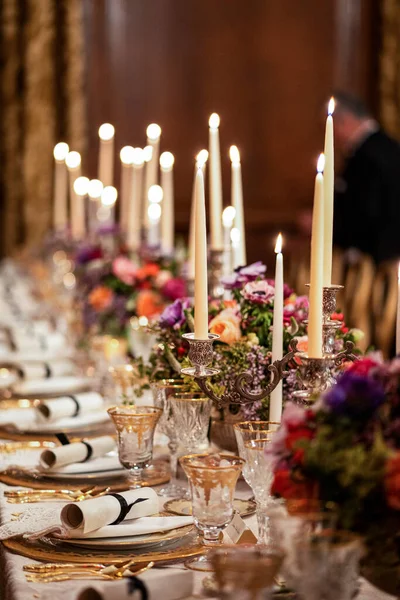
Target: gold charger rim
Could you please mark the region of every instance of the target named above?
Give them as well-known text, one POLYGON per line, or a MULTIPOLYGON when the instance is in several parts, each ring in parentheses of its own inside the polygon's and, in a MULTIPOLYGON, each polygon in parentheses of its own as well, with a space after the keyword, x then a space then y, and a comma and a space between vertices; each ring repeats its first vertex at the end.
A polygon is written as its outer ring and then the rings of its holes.
MULTIPOLYGON (((10 486, 15 486, 36 489, 63 489, 79 490, 86 480, 84 474, 81 479, 74 479, 70 480, 64 479, 53 479, 35 474, 30 470, 12 466, 0 472, 0 482, 10 486)), ((152 487, 167 483, 170 479, 170 474, 167 463, 162 460, 155 460, 152 465, 158 469, 152 474, 151 468, 145 471, 142 487, 152 487)), ((126 473, 120 480, 113 478, 112 482, 106 477, 100 478, 96 480, 96 486, 109 485, 112 491, 121 491, 129 488, 129 480, 126 473)))
MULTIPOLYGON (((234 498, 233 502, 235 508, 235 502, 237 507, 239 503, 246 507, 241 510, 237 508, 235 509, 239 511, 241 518, 253 515, 256 511, 256 504, 254 500, 250 499, 246 499, 234 498)), ((191 516, 192 513, 182 512, 178 508, 174 508, 174 505, 181 503, 191 504, 191 501, 187 499, 174 498, 164 503, 164 510, 176 515, 181 516, 191 516)))
MULTIPOLYGON (((55 432, 37 433, 39 432, 22 432, 7 424, 0 424, 0 440, 15 441, 56 441, 55 432)), ((103 435, 115 435, 115 431, 110 420, 81 427, 63 429, 63 433, 69 434, 77 438, 91 438, 103 435)))
MULTIPOLYGON (((28 541, 21 536, 17 536, 2 541, 3 546, 11 552, 25 557, 44 562, 71 562, 76 564, 85 563, 96 563, 113 564, 116 562, 125 560, 132 557, 127 548, 123 551, 110 551, 103 553, 92 549, 89 553, 88 548, 74 548, 68 545, 65 549, 61 544, 54 546, 39 540, 33 541, 28 541)), ((192 544, 189 544, 182 547, 175 548, 145 551, 137 555, 137 562, 133 563, 136 565, 146 564, 151 561, 157 563, 163 562, 185 560, 198 555, 204 553, 204 546, 198 537, 195 537, 192 544)))
POLYGON ((179 539, 184 537, 195 530, 194 524, 192 524, 164 532, 154 532, 151 534, 143 534, 139 537, 143 538, 135 542, 132 538, 136 536, 130 536, 129 540, 123 541, 125 538, 121 536, 121 538, 79 538, 63 539, 63 543, 84 548, 95 548, 99 549, 101 545, 103 548, 132 547, 144 547, 147 545, 166 542, 179 539), (147 539, 143 539, 144 535, 147 539), (119 542, 116 540, 122 540, 119 542))

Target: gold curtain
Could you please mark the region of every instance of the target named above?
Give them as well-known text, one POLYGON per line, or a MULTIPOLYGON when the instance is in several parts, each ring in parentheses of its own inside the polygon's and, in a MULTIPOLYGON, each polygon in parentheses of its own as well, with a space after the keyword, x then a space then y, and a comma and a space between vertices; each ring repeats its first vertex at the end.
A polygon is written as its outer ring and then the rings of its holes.
POLYGON ((380 113, 382 124, 387 131, 396 138, 400 139, 400 0, 382 0, 382 43, 380 59, 380 113))
POLYGON ((84 50, 82 0, 3 0, 0 7, 2 59, 0 77, 1 100, 3 109, 0 147, 2 182, 1 200, 3 217, 2 246, 3 253, 9 255, 24 247, 32 248, 41 240, 51 224, 52 195, 53 147, 59 141, 66 141, 72 149, 84 152, 86 140, 85 120, 84 69, 84 50))

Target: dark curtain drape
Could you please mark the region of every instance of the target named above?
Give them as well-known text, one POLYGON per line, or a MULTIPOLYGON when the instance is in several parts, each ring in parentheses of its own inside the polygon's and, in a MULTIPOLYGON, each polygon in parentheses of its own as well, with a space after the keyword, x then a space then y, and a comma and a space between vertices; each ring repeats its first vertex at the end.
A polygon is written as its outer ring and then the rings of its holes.
POLYGON ((400 0, 381 0, 382 43, 381 47, 380 64, 380 114, 382 123, 385 129, 392 135, 400 140, 400 0))
POLYGON ((51 225, 52 194, 53 148, 58 141, 66 141, 72 149, 83 152, 85 148, 85 138, 84 50, 82 0, 3 0, 0 4, 1 50, 0 90, 2 111, 0 145, 0 159, 2 220, 1 243, 2 253, 8 255, 21 249, 36 246, 51 225))

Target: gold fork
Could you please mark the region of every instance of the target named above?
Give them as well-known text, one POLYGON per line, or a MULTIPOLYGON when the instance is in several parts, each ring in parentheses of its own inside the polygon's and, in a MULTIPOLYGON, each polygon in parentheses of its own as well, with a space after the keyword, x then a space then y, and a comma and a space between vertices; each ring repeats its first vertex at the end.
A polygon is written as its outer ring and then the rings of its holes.
MULTIPOLYGON (((41 573, 25 573, 28 582, 39 583, 48 583, 71 580, 72 579, 86 579, 97 578, 109 580, 116 580, 122 578, 124 574, 136 561, 136 559, 128 561, 128 562, 114 571, 105 572, 106 569, 110 569, 111 565, 100 570, 88 568, 80 571, 78 567, 75 571, 70 570, 66 571, 59 570, 53 572, 41 573)), ((154 562, 149 562, 147 565, 131 573, 136 576, 146 571, 154 566, 154 562)))
POLYGON ((37 492, 27 495, 20 494, 15 496, 7 496, 7 502, 10 503, 19 504, 32 503, 55 499, 68 500, 75 502, 79 502, 88 499, 98 498, 105 495, 110 491, 111 487, 106 487, 95 490, 94 487, 87 491, 83 491, 78 495, 55 493, 49 494, 45 492, 43 494, 39 489, 37 492))

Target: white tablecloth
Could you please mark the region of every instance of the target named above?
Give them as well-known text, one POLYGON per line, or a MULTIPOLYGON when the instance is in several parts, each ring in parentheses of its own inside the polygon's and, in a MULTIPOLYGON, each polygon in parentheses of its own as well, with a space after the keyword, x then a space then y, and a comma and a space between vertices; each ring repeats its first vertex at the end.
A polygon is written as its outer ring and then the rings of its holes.
MULTIPOLYGON (((0 599, 5 600, 76 600, 78 591, 88 587, 88 581, 71 581, 47 584, 37 584, 27 583, 22 569, 23 565, 35 561, 8 552, 5 548, 1 548, 0 555, 1 574, 0 579, 0 599)), ((19 505, 6 503, 3 492, 8 487, 0 483, 0 518, 2 524, 11 520, 13 513, 22 513, 34 505, 19 505)), ((393 597, 381 593, 366 582, 362 581, 360 594, 358 600, 394 600, 393 597)), ((245 482, 240 480, 238 486, 236 497, 247 498, 252 494, 245 482)), ((28 460, 32 464, 36 464, 38 453, 35 451, 23 452, 23 459, 26 465, 28 460)), ((196 573, 194 591, 197 598, 201 597, 201 583, 203 576, 196 573)), ((256 533, 256 520, 254 515, 246 519, 247 525, 256 533)), ((112 586, 113 582, 96 582, 96 587, 103 586, 112 586)), ((4 455, 0 455, 0 468, 4 466, 4 455)), ((178 565, 167 569, 182 569, 184 565, 178 565)), ((42 503, 46 510, 49 510, 50 503, 42 503)), ((12 462, 12 458, 7 456, 8 462, 12 462)), ((167 574, 167 570, 163 568, 163 572, 167 574)), ((18 457, 21 461, 21 452, 18 457)))

